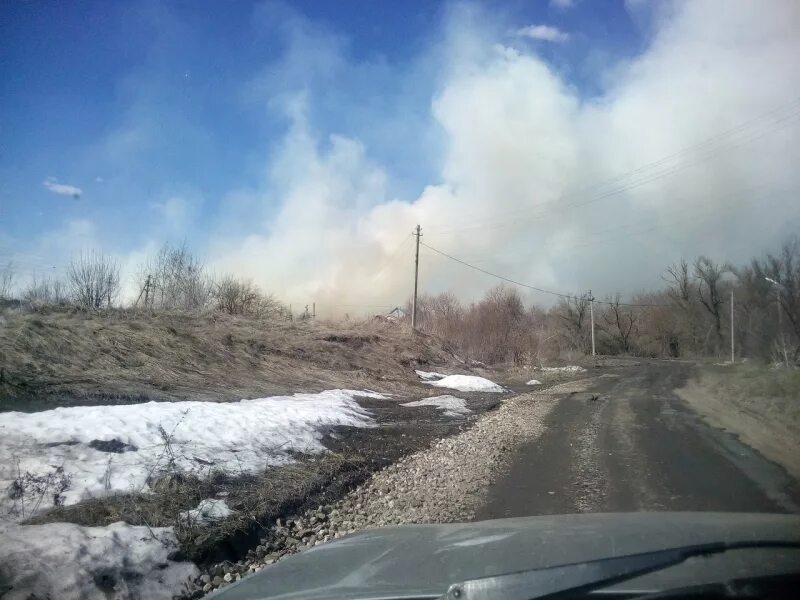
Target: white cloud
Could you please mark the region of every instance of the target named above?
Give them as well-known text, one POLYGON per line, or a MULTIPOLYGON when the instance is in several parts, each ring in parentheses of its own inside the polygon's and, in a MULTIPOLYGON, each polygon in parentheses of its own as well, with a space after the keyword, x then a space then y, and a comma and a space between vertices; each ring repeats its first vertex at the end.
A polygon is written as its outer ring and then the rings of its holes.
MULTIPOLYGON (((278 96, 261 89, 262 105, 284 109, 290 126, 279 147, 271 147, 259 184, 226 193, 208 241, 186 237, 213 270, 247 276, 288 302, 317 303, 318 315, 367 312, 404 303, 410 293, 413 270, 412 227, 422 224, 423 242, 487 269, 534 285, 574 293, 592 289, 596 296, 660 286, 663 268, 676 259, 704 253, 739 263, 774 246, 800 220, 800 205, 795 201, 800 175, 795 166, 800 137, 797 73, 800 69, 800 5, 789 1, 755 6, 754 2, 680 2, 652 14, 652 38, 638 58, 600 65, 603 92, 588 100, 531 49, 498 45, 509 29, 487 15, 455 10, 436 49, 443 64, 424 73, 436 73, 427 116, 443 141, 433 155, 422 135, 415 145, 397 143, 409 154, 426 151, 435 174, 420 191, 399 199, 387 192, 396 165, 378 162, 369 145, 347 128, 336 136, 316 129, 312 112, 320 92, 290 69, 272 69, 278 96), (634 170, 671 156, 655 166, 634 170)), ((152 207, 163 217, 164 228, 152 227, 136 251, 120 259, 128 299, 139 294, 130 275, 164 240, 188 229, 195 197, 183 194, 162 199, 152 207)), ((421 247, 420 284, 422 292, 452 291, 468 302, 497 282, 421 247)), ((95 229, 90 221, 75 221, 19 250, 37 256, 37 265, 62 264, 82 249, 96 248, 95 229)), ((298 65, 315 64, 302 51, 315 52, 303 37, 289 54, 298 65)), ((346 77, 349 60, 344 50, 325 46, 340 75, 346 77)), ((408 111, 390 110, 384 117, 396 132, 408 126, 408 111)), ((531 299, 546 303, 550 297, 531 295, 531 299)))
POLYGON ((556 27, 547 25, 528 25, 517 30, 515 35, 537 40, 558 43, 562 43, 568 41, 570 37, 567 33, 563 32, 556 27))
MULTIPOLYGON (((610 64, 607 88, 601 96, 588 102, 535 54, 496 46, 496 39, 470 24, 450 23, 455 36, 431 110, 447 141, 439 175, 414 201, 392 199, 386 192, 387 169, 370 159, 368 148, 355 138, 317 134, 305 117, 303 102, 290 103, 292 127, 270 163, 264 189, 247 191, 248 202, 281 206, 276 216, 239 219, 238 235, 230 225, 208 247, 213 266, 248 276, 287 300, 318 303, 318 312, 353 312, 357 309, 333 309, 334 304, 400 304, 408 297, 412 273, 411 243, 401 244, 418 222, 423 226, 423 242, 515 279, 574 293, 592 288, 596 295, 659 286, 662 269, 676 258, 705 253, 739 262, 776 244, 800 212, 789 191, 800 189, 800 174, 794 166, 800 131, 797 120, 763 118, 778 106, 786 106, 800 95, 794 74, 800 71, 800 6, 791 2, 756 6, 747 2, 688 2, 659 17, 651 44, 639 57, 624 64, 610 64), (729 139, 718 135, 744 123, 752 124, 729 139), (636 168, 671 155, 676 157, 631 175, 636 168), (684 150, 702 144, 698 152, 684 150)), ((420 271, 423 291, 453 290, 467 300, 477 296, 497 281, 452 263, 423 247, 420 271)))
POLYGON ((160 215, 163 220, 163 224, 170 230, 175 231, 183 231, 188 223, 190 216, 190 206, 186 199, 180 196, 172 196, 162 202, 153 202, 150 206, 160 215))
POLYGON ((71 196, 74 198, 79 198, 83 193, 81 189, 72 185, 58 183, 52 178, 47 178, 43 183, 44 187, 50 191, 57 194, 71 196))

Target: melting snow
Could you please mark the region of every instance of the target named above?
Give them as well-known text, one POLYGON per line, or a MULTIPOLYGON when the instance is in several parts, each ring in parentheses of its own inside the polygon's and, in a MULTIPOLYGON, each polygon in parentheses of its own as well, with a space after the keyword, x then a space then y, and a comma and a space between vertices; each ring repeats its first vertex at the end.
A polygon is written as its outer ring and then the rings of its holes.
MULTIPOLYGON (((267 466, 290 462, 289 450, 306 453, 325 451, 320 439, 327 428, 338 425, 373 427, 371 416, 354 400, 355 395, 383 399, 378 393, 347 390, 331 390, 315 394, 298 394, 225 403, 192 401, 174 402, 155 402, 127 405, 58 408, 35 413, 0 412, 0 492, 4 492, 21 472, 44 476, 58 466, 72 481, 63 498, 65 505, 93 496, 146 489, 148 476, 164 468, 166 462, 163 435, 170 435, 175 468, 203 475, 211 469, 237 472, 260 472, 267 466)), ((20 507, 5 493, 0 493, 0 520, 20 507)), ((39 508, 45 508, 52 500, 49 492, 39 508)), ((25 516, 31 516, 28 502, 25 516)))
POLYGON ((425 406, 435 406, 443 410, 445 416, 452 417, 463 417, 467 414, 473 412, 467 408, 465 400, 451 395, 442 395, 402 404, 402 406, 410 407, 425 406))
POLYGON ((466 392, 474 391, 477 392, 504 392, 505 390, 497 384, 485 378, 476 376, 460 375, 448 375, 437 381, 429 381, 425 383, 437 387, 441 387, 466 392))
POLYGON ((535 379, 531 379, 525 384, 528 385, 540 385, 543 383, 540 381, 535 379))
POLYGON ((421 379, 426 380, 431 380, 440 379, 446 377, 446 375, 434 372, 428 372, 419 370, 415 370, 415 372, 421 379))
POLYGON ((110 597, 127 598, 170 599, 189 577, 197 576, 199 572, 194 564, 187 562, 172 562, 167 556, 178 547, 172 528, 149 528, 145 526, 133 526, 118 522, 105 527, 85 527, 68 523, 53 523, 41 525, 19 525, 10 523, 0 524, 0 563, 7 578, 3 581, 12 587, 5 599, 32 598, 89 599, 105 600, 110 597))
POLYGON ((540 367, 540 370, 544 372, 558 372, 573 373, 586 372, 586 369, 580 366, 572 365, 573 366, 553 367, 540 367))
POLYGON ((237 512, 229 508, 224 500, 220 499, 204 499, 198 504, 197 508, 180 513, 181 520, 191 525, 206 525, 225 518, 237 512))

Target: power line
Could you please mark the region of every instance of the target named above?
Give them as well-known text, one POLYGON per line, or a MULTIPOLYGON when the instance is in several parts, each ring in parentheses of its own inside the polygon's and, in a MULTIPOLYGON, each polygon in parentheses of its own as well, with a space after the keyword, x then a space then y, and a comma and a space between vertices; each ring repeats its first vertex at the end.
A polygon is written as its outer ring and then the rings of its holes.
MULTIPOLYGON (((650 174, 645 173, 639 181, 634 180, 624 184, 620 187, 602 192, 599 196, 580 202, 575 202, 553 206, 549 206, 545 203, 539 203, 546 213, 557 208, 570 208, 584 205, 623 193, 692 166, 692 162, 686 161, 650 174)), ((606 183, 625 179, 635 174, 660 165, 667 158, 663 158, 639 167, 627 173, 605 181, 593 186, 587 186, 581 189, 588 190, 592 187, 603 187, 606 183)), ((750 139, 744 138, 733 142, 737 143, 752 141, 781 128, 777 126, 771 130, 757 131, 755 136, 751 135, 750 139)), ((466 227, 433 232, 437 234, 455 232, 472 228, 483 228, 488 224, 484 222, 466 227)), ((800 115, 800 111, 796 111, 776 121, 773 125, 779 125, 785 121, 790 121, 800 115)), ((572 197, 581 197, 579 191, 560 196, 559 200, 572 197)), ((716 149, 712 148, 699 158, 703 160, 710 158, 716 149)), ((528 207, 507 213, 506 216, 527 212, 528 207)), ((494 221, 498 227, 504 226, 504 221, 494 221)), ((679 156, 680 152, 670 156, 679 156)))
MULTIPOLYGON (((447 258, 472 269, 501 280, 516 285, 542 293, 564 298, 569 299, 577 299, 576 295, 563 293, 545 289, 520 282, 504 276, 494 273, 471 264, 435 248, 421 241, 420 244, 433 251, 447 258)), ((634 307, 665 307, 670 305, 658 304, 641 304, 601 301, 595 300, 598 304, 614 305, 634 307)))
MULTIPOLYGON (((680 151, 639 167, 633 170, 582 189, 602 188, 609 183, 620 181, 636 176, 632 180, 613 188, 598 192, 598 195, 582 201, 552 205, 542 202, 535 206, 519 209, 506 213, 504 217, 528 212, 532 208, 541 207, 544 213, 567 208, 582 206, 615 196, 671 175, 709 159, 724 146, 723 142, 734 145, 753 141, 780 129, 787 123, 797 122, 800 112, 795 105, 800 104, 800 99, 796 99, 790 103, 771 111, 767 116, 783 111, 787 114, 780 114, 770 123, 766 123, 767 129, 750 131, 736 140, 734 136, 759 120, 763 120, 764 116, 752 120, 680 151), (683 155, 701 151, 699 155, 688 160, 671 165, 665 165, 670 161, 683 155), (664 166, 660 170, 649 173, 647 171, 664 166)), ((517 219, 510 223, 504 220, 467 224, 461 227, 432 231, 437 235, 453 233, 479 228, 484 229, 493 229, 516 225, 521 222, 517 219)), ((570 194, 562 195, 557 199, 562 200, 572 197, 579 198, 583 195, 579 190, 570 194)), ((537 220, 543 216, 539 214, 531 220, 537 220)))
MULTIPOLYGON (((636 223, 629 223, 592 232, 593 238, 589 239, 583 243, 558 247, 560 252, 588 247, 617 241, 621 238, 617 234, 607 238, 603 234, 613 234, 625 231, 625 239, 642 234, 669 228, 673 228, 688 221, 692 225, 704 222, 712 218, 728 214, 740 209, 753 206, 747 199, 760 193, 761 188, 755 188, 742 193, 731 193, 717 198, 718 201, 739 200, 736 204, 727 204, 722 211, 716 207, 690 214, 682 214, 677 218, 671 218, 654 223, 649 219, 636 223)), ((493 260, 499 260, 505 263, 512 263, 530 259, 536 254, 516 255, 511 257, 507 254, 496 254, 480 258, 467 257, 466 259, 478 263, 493 260)), ((797 190, 787 189, 781 189, 762 196, 756 196, 759 201, 763 202, 783 194, 794 194, 797 190)), ((774 203, 774 207, 796 202, 794 197, 782 199, 774 203)))

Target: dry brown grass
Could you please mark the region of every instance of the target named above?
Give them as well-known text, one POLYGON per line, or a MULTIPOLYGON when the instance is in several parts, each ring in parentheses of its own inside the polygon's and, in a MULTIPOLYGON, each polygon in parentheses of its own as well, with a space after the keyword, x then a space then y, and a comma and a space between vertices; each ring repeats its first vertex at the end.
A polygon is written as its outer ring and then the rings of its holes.
POLYGON ((734 365, 706 365, 699 369, 694 376, 678 393, 712 424, 736 433, 743 441, 783 467, 796 478, 800 478, 800 368, 776 368, 754 363, 741 363, 734 365))
POLYGON ((174 313, 116 310, 98 313, 70 311, 33 314, 8 310, 0 316, 0 410, 39 410, 57 405, 189 399, 219 401, 342 387, 402 393, 418 386, 412 368, 455 365, 455 358, 435 337, 412 333, 402 325, 375 321, 347 324, 337 324, 315 321, 272 321, 220 314, 174 313))

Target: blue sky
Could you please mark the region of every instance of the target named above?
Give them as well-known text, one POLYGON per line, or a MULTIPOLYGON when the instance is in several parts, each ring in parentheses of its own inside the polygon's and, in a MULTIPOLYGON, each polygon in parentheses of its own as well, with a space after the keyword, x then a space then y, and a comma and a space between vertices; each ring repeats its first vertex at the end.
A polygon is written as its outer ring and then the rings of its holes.
MULTIPOLYGON (((0 262, 14 261, 21 281, 38 272, 61 273, 70 256, 91 247, 116 255, 128 273, 162 242, 185 242, 212 267, 246 276, 280 295, 400 303, 407 282, 389 278, 397 247, 415 223, 422 222, 430 243, 525 281, 574 292, 590 287, 627 293, 658 283, 662 266, 678 256, 703 252, 738 261, 763 250, 790 229, 785 218, 762 223, 748 244, 737 243, 753 230, 753 216, 770 214, 748 206, 729 217, 726 197, 749 186, 791 187, 799 183, 790 164, 798 133, 787 125, 761 139, 719 149, 712 161, 571 214, 563 198, 717 135, 796 99, 798 6, 789 0, 762 5, 737 1, 554 0, 493 2, 371 1, 226 2, 218 1, 83 2, 6 2, 0 17, 0 262), (627 225, 636 230, 654 222, 659 229, 646 252, 634 251, 637 237, 611 237, 608 249, 581 256, 573 249, 610 226, 627 225), (535 213, 541 205, 555 214, 532 228, 511 222, 505 230, 476 238, 474 225, 535 213), (691 216, 696 207, 719 217, 704 229, 669 227, 676 214, 691 216), (463 224, 463 234, 446 231, 463 224)), ((425 265, 430 290, 452 289, 472 297, 493 283, 453 271, 433 257, 425 265)))
MULTIPOLYGON (((77 217, 101 224, 101 241, 117 251, 132 247, 148 235, 159 215, 154 207, 177 195, 187 200, 192 226, 175 234, 190 239, 216 227, 229 191, 259 186, 264 164, 286 130, 287 118, 275 98, 282 92, 306 91, 311 99, 310 118, 316 131, 358 137, 376 161, 391 165, 390 196, 412 197, 437 176, 436 153, 413 148, 421 129, 430 148, 440 142, 429 112, 441 60, 439 45, 452 4, 425 2, 310 1, 285 4, 270 2, 10 2, 5 5, 0 24, 0 106, 2 230, 15 246, 77 217), (80 200, 54 193, 42 185, 47 178, 82 189, 80 200), (404 132, 391 128, 400 114, 404 132), (305 55, 296 52, 296 45, 304 45, 305 55)), ((530 41, 585 94, 593 94, 599 85, 587 67, 600 56, 634 54, 641 43, 641 31, 621 2, 589 2, 567 10, 542 2, 521 1, 490 5, 501 26, 550 25, 570 33, 569 45, 530 41)))

